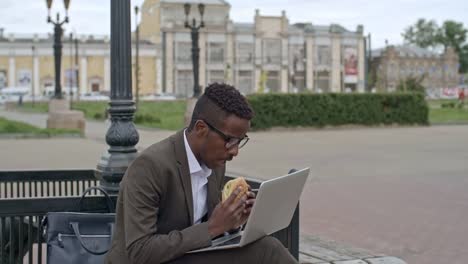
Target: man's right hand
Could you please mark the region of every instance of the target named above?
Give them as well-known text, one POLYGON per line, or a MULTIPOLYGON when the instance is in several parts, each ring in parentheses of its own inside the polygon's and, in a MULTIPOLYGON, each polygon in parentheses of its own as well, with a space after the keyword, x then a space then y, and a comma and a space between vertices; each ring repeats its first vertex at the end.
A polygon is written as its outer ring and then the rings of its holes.
POLYGON ((212 215, 208 221, 208 230, 212 238, 222 234, 227 231, 238 227, 243 224, 245 220, 243 216, 243 212, 246 206, 247 195, 244 195, 239 199, 236 202, 235 199, 241 190, 241 188, 238 188, 231 193, 231 195, 223 202, 218 204, 213 211, 212 215))

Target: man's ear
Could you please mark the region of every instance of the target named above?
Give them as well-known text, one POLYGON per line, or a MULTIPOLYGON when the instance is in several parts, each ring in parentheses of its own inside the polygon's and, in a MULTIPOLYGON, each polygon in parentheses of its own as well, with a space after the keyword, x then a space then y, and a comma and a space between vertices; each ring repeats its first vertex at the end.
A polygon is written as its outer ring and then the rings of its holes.
POLYGON ((194 131, 198 138, 199 137, 205 137, 208 133, 209 129, 205 122, 204 122, 201 120, 197 120, 195 123, 194 127, 194 131))

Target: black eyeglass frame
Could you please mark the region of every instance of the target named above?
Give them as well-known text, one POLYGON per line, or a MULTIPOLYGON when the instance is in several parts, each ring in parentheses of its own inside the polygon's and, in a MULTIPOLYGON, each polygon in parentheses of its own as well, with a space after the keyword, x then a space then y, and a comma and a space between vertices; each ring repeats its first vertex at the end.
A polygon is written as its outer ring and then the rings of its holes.
POLYGON ((223 132, 205 120, 204 119, 200 119, 200 121, 203 121, 210 129, 211 130, 215 132, 222 137, 225 142, 226 142, 225 146, 228 150, 236 146, 238 146, 239 149, 246 145, 249 140, 247 133, 244 137, 240 138, 232 136, 227 135, 223 132))

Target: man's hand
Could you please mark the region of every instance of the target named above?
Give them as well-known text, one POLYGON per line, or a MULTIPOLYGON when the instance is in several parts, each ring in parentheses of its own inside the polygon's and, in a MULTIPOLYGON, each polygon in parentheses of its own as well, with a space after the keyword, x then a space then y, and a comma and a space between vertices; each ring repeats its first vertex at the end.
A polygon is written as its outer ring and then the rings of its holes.
POLYGON ((243 220, 241 224, 241 225, 245 224, 250 214, 252 208, 255 202, 256 195, 255 194, 255 193, 251 191, 251 187, 249 185, 249 189, 247 193, 246 192, 247 197, 246 197, 247 199, 245 203, 245 208, 243 211, 243 220))
POLYGON ((212 215, 208 221, 208 226, 209 232, 212 238, 224 233, 225 232, 234 228, 236 228, 245 223, 249 215, 255 199, 255 194, 249 191, 239 199, 236 202, 235 199, 240 191, 240 187, 231 193, 231 195, 223 202, 218 204, 213 211, 212 215))

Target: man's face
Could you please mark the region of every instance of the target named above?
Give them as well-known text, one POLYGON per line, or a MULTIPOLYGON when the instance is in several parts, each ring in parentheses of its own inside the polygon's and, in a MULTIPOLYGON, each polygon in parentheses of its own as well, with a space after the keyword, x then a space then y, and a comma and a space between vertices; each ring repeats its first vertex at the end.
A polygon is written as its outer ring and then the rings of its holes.
POLYGON ((216 124, 211 124, 203 122, 207 131, 206 135, 201 145, 201 150, 200 157, 208 168, 213 169, 224 166, 226 162, 231 160, 238 155, 239 149, 239 145, 237 144, 229 147, 229 138, 233 138, 240 139, 245 137, 250 125, 250 121, 238 117, 234 115, 230 115, 224 121, 223 125, 217 128, 216 124))

